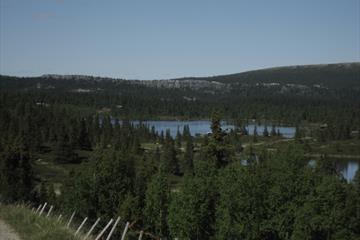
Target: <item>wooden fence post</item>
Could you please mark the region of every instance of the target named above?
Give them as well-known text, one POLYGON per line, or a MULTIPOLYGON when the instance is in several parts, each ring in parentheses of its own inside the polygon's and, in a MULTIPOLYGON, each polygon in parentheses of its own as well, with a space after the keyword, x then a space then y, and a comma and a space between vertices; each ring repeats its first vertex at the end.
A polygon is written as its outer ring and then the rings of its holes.
POLYGON ((143 235, 143 231, 141 229, 138 240, 142 240, 143 235))
POLYGON ((67 228, 69 228, 75 214, 75 211, 74 211, 71 216, 67 224, 67 228))
POLYGON ((75 237, 77 234, 83 226, 87 220, 89 218, 86 217, 82 222, 75 233, 75 237))
POLYGON ((85 237, 84 236, 83 240, 86 240, 90 235, 93 230, 100 220, 100 218, 98 218, 95 223, 94 223, 90 229, 87 233, 85 237))
POLYGON ((37 214, 42 206, 42 204, 40 204, 35 213, 36 214, 37 214))
POLYGON ((49 217, 51 212, 53 208, 53 206, 52 204, 48 212, 46 217, 49 217))
POLYGON ((131 223, 127 222, 126 221, 126 225, 122 235, 121 240, 124 240, 128 229, 129 228, 129 224, 131 223))
POLYGON ((117 225, 121 218, 119 217, 118 217, 113 226, 111 230, 106 239, 107 240, 109 240, 115 229, 117 225))
POLYGON ((57 219, 57 222, 60 222, 61 218, 62 218, 62 214, 60 214, 57 219))
POLYGON ((47 203, 46 201, 42 208, 39 214, 39 216, 41 216, 47 204, 47 203))
POLYGON ((113 219, 111 219, 105 227, 98 235, 95 240, 101 239, 100 238, 104 233, 113 221, 113 219))

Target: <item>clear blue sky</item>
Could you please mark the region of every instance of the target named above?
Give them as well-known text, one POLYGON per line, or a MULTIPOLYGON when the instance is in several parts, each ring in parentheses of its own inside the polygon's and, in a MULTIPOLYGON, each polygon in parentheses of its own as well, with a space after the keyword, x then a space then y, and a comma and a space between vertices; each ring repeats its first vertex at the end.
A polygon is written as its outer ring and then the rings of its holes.
POLYGON ((0 0, 0 73, 9 75, 32 76, 48 73, 67 74, 81 74, 127 78, 158 79, 187 76, 205 76, 232 73, 272 66, 360 61, 360 0, 203 0, 103 0, 0 0))

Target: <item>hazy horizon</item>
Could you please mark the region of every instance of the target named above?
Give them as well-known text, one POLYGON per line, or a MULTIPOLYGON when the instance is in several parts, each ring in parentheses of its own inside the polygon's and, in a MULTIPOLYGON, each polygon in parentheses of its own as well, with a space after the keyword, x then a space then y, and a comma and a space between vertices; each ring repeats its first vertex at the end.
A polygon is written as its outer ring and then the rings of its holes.
POLYGON ((262 1, 195 1, 170 2, 166 1, 109 1, 100 3, 95 1, 43 0, 19 1, 0 0, 0 74, 15 76, 39 76, 44 74, 83 75, 129 79, 164 79, 188 77, 203 77, 230 74, 266 68, 294 65, 325 64, 360 61, 360 2, 356 0, 308 1, 294 2, 279 0, 270 2, 262 1))

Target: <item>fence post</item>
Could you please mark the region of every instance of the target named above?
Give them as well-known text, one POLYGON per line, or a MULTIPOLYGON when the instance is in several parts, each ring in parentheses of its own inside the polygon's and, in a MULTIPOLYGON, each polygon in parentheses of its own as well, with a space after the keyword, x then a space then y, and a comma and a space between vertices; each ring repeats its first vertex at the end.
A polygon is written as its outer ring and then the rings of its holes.
POLYGON ((47 203, 46 201, 42 208, 39 214, 39 216, 41 216, 47 204, 47 203))
POLYGON ((87 233, 85 237, 84 236, 83 240, 86 240, 90 235, 93 230, 100 220, 100 218, 98 218, 95 223, 94 223, 90 229, 87 233))
POLYGON ((35 213, 36 215, 38 212, 42 206, 42 204, 40 204, 35 213))
POLYGON ((52 204, 48 212, 46 217, 49 217, 51 212, 53 208, 53 206, 52 204))
POLYGON ((138 240, 142 240, 143 232, 141 229, 138 240))
POLYGON ((119 217, 118 217, 113 226, 111 230, 106 239, 107 240, 109 240, 115 229, 117 225, 121 218, 119 217))
POLYGON ((68 223, 67 224, 67 228, 69 228, 75 214, 75 211, 74 211, 71 216, 68 223))
POLYGON ((87 220, 89 218, 86 217, 80 225, 75 233, 75 237, 77 234, 83 226, 87 220))
POLYGON ((95 240, 101 239, 100 238, 104 233, 113 221, 113 219, 111 219, 105 227, 98 235, 95 240))
POLYGON ((128 222, 126 222, 126 225, 122 235, 121 240, 124 240, 125 238, 125 236, 126 234, 130 223, 128 222))

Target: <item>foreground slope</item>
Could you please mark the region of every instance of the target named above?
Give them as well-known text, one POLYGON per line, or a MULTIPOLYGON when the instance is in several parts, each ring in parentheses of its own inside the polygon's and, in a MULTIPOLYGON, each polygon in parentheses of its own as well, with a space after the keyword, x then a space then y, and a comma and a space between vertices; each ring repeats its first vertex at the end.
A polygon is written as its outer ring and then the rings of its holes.
MULTIPOLYGON (((21 237, 21 239, 28 240, 46 240, 50 239, 55 240, 75 240, 80 238, 74 237, 73 233, 68 229, 67 229, 61 224, 57 223, 56 219, 52 218, 47 218, 36 215, 29 209, 22 207, 0 205, 0 218, 12 227, 21 237)), ((0 233, 0 239, 3 240, 9 239, 14 240, 20 239, 13 233, 6 234, 4 233, 0 233), (11 238, 5 238, 7 237, 13 237, 11 238)), ((5 225, 1 226, 0 227, 0 232, 3 231, 5 225)), ((1 225, 1 219, 0 224, 1 225)))

